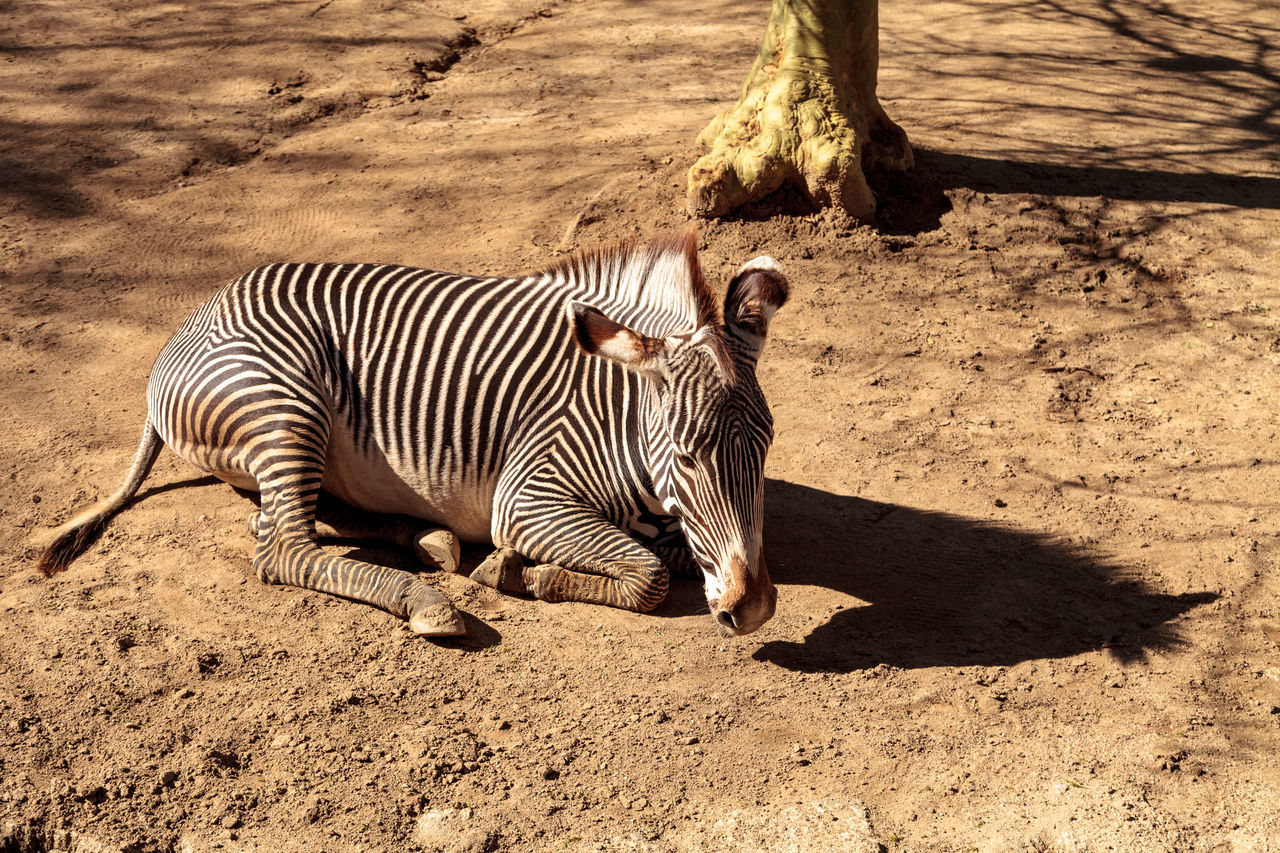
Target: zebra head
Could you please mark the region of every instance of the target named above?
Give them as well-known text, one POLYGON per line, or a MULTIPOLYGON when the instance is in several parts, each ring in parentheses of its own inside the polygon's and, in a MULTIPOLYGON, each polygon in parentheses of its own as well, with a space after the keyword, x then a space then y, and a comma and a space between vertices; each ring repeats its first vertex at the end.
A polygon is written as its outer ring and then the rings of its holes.
POLYGON ((762 548, 764 461, 773 437, 772 416, 754 373, 772 315, 788 298, 788 283, 772 258, 762 256, 746 263, 730 281, 724 305, 724 323, 719 325, 712 310, 696 330, 653 338, 621 325, 588 306, 576 306, 575 338, 586 352, 609 359, 647 378, 652 392, 648 409, 649 463, 654 492, 666 513, 679 518, 692 555, 704 575, 706 598, 721 635, 744 635, 759 629, 775 612, 777 592, 768 575, 762 548))

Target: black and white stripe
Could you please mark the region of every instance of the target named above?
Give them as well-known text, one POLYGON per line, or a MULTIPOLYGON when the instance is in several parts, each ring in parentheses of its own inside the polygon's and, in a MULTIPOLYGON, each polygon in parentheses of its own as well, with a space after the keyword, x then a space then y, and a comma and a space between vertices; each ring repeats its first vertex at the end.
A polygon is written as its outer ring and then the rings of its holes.
MULTIPOLYGON (((158 356, 148 387, 149 421, 129 480, 116 496, 65 526, 41 563, 47 571, 62 568, 138 488, 159 447, 157 437, 198 468, 262 494, 255 565, 263 580, 316 589, 374 604, 405 618, 423 633, 457 633, 462 624, 448 602, 412 575, 325 554, 316 543, 315 512, 321 488, 361 511, 406 516, 449 529, 464 539, 510 547, 538 563, 502 583, 544 599, 591 601, 647 612, 666 596, 668 565, 700 565, 714 615, 726 633, 753 631, 772 614, 775 593, 760 556, 763 460, 772 436, 768 409, 753 374, 769 315, 786 298, 786 281, 768 258, 749 263, 732 282, 723 326, 698 270, 692 232, 651 242, 583 256, 545 273, 519 278, 476 277, 389 265, 285 263, 256 269, 226 286, 184 322, 158 356)), ((322 527, 321 533, 381 530, 408 545, 422 523, 346 519, 345 528, 322 527)))

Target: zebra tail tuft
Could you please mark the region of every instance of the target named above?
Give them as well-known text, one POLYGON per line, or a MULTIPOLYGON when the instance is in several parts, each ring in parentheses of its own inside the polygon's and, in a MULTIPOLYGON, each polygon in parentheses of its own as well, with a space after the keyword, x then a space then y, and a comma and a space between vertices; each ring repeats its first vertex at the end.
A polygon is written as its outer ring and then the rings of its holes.
POLYGON ((71 562, 89 548, 107 526, 112 513, 102 512, 74 527, 64 530, 43 550, 37 565, 38 570, 48 578, 65 570, 71 562))
POLYGON ((144 426, 143 434, 132 465, 124 483, 113 495, 78 515, 52 533, 52 540, 43 548, 37 564, 38 570, 47 577, 65 570, 71 562, 89 548, 102 532, 113 516, 128 504, 136 494, 164 444, 148 419, 144 426))

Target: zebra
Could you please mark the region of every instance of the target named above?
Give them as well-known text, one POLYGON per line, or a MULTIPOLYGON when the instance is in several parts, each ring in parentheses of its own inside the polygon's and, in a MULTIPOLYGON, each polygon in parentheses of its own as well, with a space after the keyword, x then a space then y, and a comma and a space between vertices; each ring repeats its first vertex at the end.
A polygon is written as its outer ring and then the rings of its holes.
POLYGON ((322 536, 381 538, 414 548, 427 564, 457 570, 458 540, 490 543, 523 556, 472 575, 489 586, 551 602, 578 600, 648 613, 666 598, 671 571, 701 572, 710 612, 722 636, 753 633, 774 615, 777 594, 765 564, 762 544, 764 461, 773 437, 772 416, 755 374, 772 315, 787 299, 790 286, 775 261, 765 255, 745 263, 729 281, 722 314, 699 268, 696 233, 690 229, 574 255, 542 273, 513 278, 459 275, 397 265, 282 263, 257 268, 225 286, 181 323, 154 363, 147 387, 148 414, 133 465, 116 493, 54 531, 38 565, 46 575, 64 569, 135 495, 164 444, 205 473, 260 495, 260 510, 249 522, 257 540, 252 564, 262 582, 312 589, 370 604, 408 621, 413 632, 434 637, 465 634, 464 622, 449 600, 415 574, 328 554, 317 543, 322 536), (322 491, 343 510, 316 520, 322 491))

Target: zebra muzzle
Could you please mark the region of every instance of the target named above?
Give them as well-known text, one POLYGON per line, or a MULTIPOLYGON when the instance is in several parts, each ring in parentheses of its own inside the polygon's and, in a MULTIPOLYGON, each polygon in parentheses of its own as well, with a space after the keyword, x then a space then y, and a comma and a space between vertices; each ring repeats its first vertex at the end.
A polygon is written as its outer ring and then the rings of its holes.
POLYGON ((757 630, 774 615, 776 609, 777 591, 769 578, 762 551, 758 557, 757 572, 752 573, 746 562, 736 557, 730 560, 729 577, 725 592, 712 608, 714 618, 722 634, 739 636, 751 633, 757 630))

